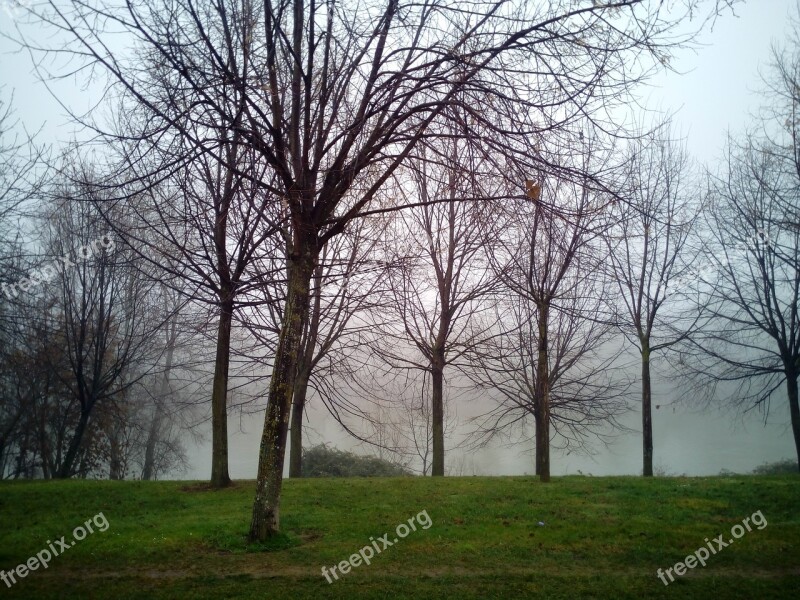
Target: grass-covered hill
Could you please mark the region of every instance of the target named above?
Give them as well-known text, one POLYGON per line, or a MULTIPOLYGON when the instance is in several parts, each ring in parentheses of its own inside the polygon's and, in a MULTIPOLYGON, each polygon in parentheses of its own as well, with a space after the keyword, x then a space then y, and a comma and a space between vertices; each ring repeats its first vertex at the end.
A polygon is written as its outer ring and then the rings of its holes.
POLYGON ((793 475, 692 478, 564 477, 544 485, 529 477, 468 478, 308 479, 286 481, 282 517, 285 537, 265 548, 245 545, 254 490, 253 482, 240 482, 225 491, 208 491, 203 485, 184 482, 79 481, 0 483, 0 570, 15 572, 16 582, 9 587, 0 580, 0 598, 232 598, 255 599, 310 598, 550 598, 712 598, 716 600, 793 597, 800 587, 800 477, 793 475), (742 536, 679 577, 673 567, 721 535, 728 543, 732 528, 747 518, 750 531, 735 529, 742 536), (45 569, 39 564, 22 579, 15 569, 51 546, 56 552, 45 569), (674 582, 665 585, 656 573, 672 567, 674 582), (86 538, 76 542, 72 532, 82 526, 86 538), (345 575, 337 565, 350 560, 352 564, 345 575), (358 559, 360 549, 371 563, 358 559), (381 549, 368 556, 367 546, 381 549), (382 548, 384 533, 391 546, 382 548), (338 580, 329 573, 336 565, 338 580), (331 583, 322 575, 326 566, 331 583))

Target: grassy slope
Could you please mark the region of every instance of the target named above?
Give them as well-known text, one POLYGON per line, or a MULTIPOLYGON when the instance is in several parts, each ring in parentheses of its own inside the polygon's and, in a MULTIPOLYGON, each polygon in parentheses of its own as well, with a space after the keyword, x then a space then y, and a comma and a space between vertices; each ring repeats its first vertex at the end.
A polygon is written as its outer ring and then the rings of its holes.
POLYGON ((46 546, 46 540, 71 535, 72 529, 102 510, 111 527, 105 532, 96 532, 9 589, 0 581, 0 598, 670 598, 788 598, 800 587, 800 476, 775 477, 681 478, 660 479, 564 477, 544 486, 532 478, 360 479, 287 480, 281 522, 288 536, 270 548, 246 547, 245 540, 254 489, 251 482, 239 482, 235 488, 218 492, 187 489, 187 483, 83 481, 0 483, 0 568, 9 570, 46 546), (721 532, 729 539, 731 526, 760 509, 769 526, 751 532, 666 588, 656 576, 655 569, 669 567, 721 532), (425 509, 434 525, 414 533, 331 585, 321 575, 321 567, 338 563, 388 531, 425 509))

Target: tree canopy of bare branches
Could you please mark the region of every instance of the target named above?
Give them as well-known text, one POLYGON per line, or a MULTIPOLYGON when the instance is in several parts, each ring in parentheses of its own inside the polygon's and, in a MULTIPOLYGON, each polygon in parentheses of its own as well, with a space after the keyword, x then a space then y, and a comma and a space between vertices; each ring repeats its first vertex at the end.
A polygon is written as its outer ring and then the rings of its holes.
POLYGON ((559 163, 548 158, 549 139, 559 138, 561 146, 578 131, 572 125, 587 120, 614 134, 618 129, 610 115, 625 104, 634 84, 668 61, 670 49, 692 39, 683 27, 690 17, 714 15, 732 0, 690 0, 677 4, 629 0, 608 3, 553 0, 549 2, 436 0, 420 3, 393 0, 365 2, 300 0, 277 4, 267 0, 257 7, 251 0, 118 3, 93 0, 64 6, 54 1, 31 9, 56 30, 67 46, 44 49, 84 60, 87 67, 103 69, 110 79, 110 91, 123 90, 134 101, 149 108, 152 140, 169 130, 195 150, 208 153, 229 169, 238 168, 205 143, 229 132, 260 155, 275 175, 260 185, 285 204, 292 230, 287 260, 287 290, 268 396, 250 538, 262 541, 278 531, 284 453, 303 330, 309 317, 310 285, 322 248, 359 216, 403 207, 399 201, 379 206, 373 201, 448 106, 458 105, 491 136, 482 138, 493 148, 532 168, 559 163), (157 68, 180 90, 190 90, 191 103, 181 94, 151 96, 152 69, 157 68), (111 38, 122 30, 138 51, 125 58, 116 53, 111 38), (520 140, 542 140, 535 154, 520 140))

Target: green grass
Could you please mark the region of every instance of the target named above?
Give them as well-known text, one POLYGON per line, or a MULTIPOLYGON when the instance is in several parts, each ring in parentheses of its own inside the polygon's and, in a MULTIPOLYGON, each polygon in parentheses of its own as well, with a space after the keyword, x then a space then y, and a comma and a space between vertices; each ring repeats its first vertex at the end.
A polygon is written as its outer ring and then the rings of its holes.
POLYGON ((46 547, 46 540, 71 539, 73 529, 102 510, 110 525, 107 531, 94 533, 9 588, 0 581, 0 598, 427 598, 615 598, 697 598, 732 599, 793 597, 800 583, 800 477, 792 475, 695 478, 563 477, 544 485, 529 477, 480 478, 307 479, 285 481, 282 511, 283 536, 267 546, 248 546, 245 539, 254 493, 253 482, 240 482, 232 489, 211 492, 185 482, 131 482, 85 481, 0 483, 0 568, 8 571, 46 547), (769 525, 750 532, 667 587, 656 576, 656 569, 670 567, 722 532, 728 540, 731 527, 760 509, 769 525), (434 523, 428 530, 419 529, 330 585, 321 575, 321 567, 337 564, 387 532, 392 540, 396 526, 425 509, 434 523))

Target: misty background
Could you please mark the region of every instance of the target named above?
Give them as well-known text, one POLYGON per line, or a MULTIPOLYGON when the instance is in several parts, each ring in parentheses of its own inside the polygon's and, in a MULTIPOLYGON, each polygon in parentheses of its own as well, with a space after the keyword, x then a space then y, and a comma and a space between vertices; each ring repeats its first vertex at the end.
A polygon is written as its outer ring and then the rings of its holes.
MULTIPOLYGON (((771 45, 783 41, 790 27, 789 16, 796 3, 790 0, 759 0, 736 7, 735 17, 727 14, 699 38, 704 47, 682 51, 672 66, 683 74, 665 73, 638 91, 642 107, 675 115, 676 132, 686 140, 687 151, 694 159, 711 167, 721 155, 727 133, 738 134, 759 105, 760 73, 770 61, 771 45)), ((748 472, 760 464, 794 456, 785 392, 777 393, 767 416, 756 409, 744 414, 729 408, 714 406, 692 396, 680 375, 670 370, 661 357, 654 358, 653 397, 654 461, 657 474, 715 475, 721 471, 748 472)), ((23 52, 12 52, 6 40, 0 40, 0 80, 5 92, 13 91, 15 116, 28 132, 37 132, 37 141, 57 147, 75 134, 61 103, 79 112, 91 109, 98 100, 91 89, 77 89, 67 80, 52 82, 49 91, 35 74, 31 57, 23 52)), ((485 411, 480 393, 462 393, 448 404, 449 417, 456 420, 459 426, 447 437, 446 472, 455 475, 517 475, 534 473, 533 444, 506 446, 496 442, 475 450, 458 446, 470 428, 469 419, 485 411)), ((631 391, 631 409, 620 421, 629 431, 618 431, 608 445, 595 441, 590 454, 566 453, 552 449, 552 474, 633 475, 641 473, 641 419, 634 387, 631 391)), ((230 476, 238 480, 255 478, 263 423, 263 403, 240 412, 234 409, 229 416, 230 476)), ((308 406, 304 446, 323 442, 359 453, 373 453, 373 448, 350 437, 313 395, 308 406)), ((192 479, 207 479, 211 462, 210 424, 207 420, 196 425, 202 441, 186 440, 190 468, 172 477, 192 479)), ((0 31, 10 26, 9 15, 2 13, 0 31)), ((267 380, 260 384, 265 398, 267 380)))

